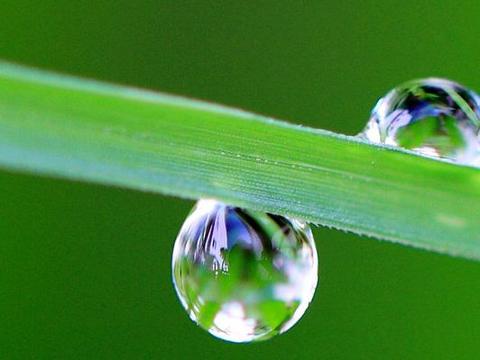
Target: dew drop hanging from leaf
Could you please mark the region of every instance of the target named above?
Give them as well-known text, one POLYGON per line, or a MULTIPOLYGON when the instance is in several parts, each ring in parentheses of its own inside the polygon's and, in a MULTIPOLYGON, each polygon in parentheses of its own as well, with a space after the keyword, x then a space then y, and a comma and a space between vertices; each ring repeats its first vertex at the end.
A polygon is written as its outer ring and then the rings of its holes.
POLYGON ((480 99, 477 94, 452 81, 435 78, 428 78, 408 82, 393 89, 379 101, 373 110, 370 118, 361 136, 372 142, 396 146, 413 150, 423 155, 447 160, 468 165, 479 165, 480 157, 480 147, 478 135, 480 127, 480 99))
POLYGON ((316 250, 311 231, 308 225, 296 220, 274 215, 242 209, 211 200, 200 200, 185 221, 175 243, 172 262, 173 280, 178 297, 192 320, 216 337, 233 342, 245 342, 263 340, 286 331, 298 321, 305 311, 313 296, 317 283, 318 264, 316 250))

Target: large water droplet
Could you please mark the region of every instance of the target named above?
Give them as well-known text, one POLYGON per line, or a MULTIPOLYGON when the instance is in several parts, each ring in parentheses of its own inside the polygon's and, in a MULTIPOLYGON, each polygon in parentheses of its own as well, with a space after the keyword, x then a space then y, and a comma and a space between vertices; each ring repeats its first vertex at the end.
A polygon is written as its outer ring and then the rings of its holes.
POLYGON ((435 78, 429 78, 408 82, 392 90, 377 103, 361 136, 373 142, 391 145, 413 150, 427 156, 444 159, 459 163, 473 165, 478 162, 480 146, 478 136, 480 125, 480 98, 473 92, 454 82, 448 80, 435 78))
POLYGON ((308 225, 299 221, 279 216, 232 207, 212 200, 200 200, 187 218, 176 240, 172 260, 173 279, 177 293, 190 318, 216 337, 233 342, 246 342, 266 339, 284 332, 293 326, 303 314, 312 298, 316 287, 318 266, 316 250, 311 231, 308 225))

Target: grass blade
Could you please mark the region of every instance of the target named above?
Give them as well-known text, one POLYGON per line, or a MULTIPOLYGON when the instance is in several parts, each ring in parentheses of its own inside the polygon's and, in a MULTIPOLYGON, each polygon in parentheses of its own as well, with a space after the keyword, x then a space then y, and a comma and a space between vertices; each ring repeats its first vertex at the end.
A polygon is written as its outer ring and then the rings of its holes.
POLYGON ((212 197, 241 206, 301 218, 324 225, 427 249, 480 260, 480 171, 420 157, 410 153, 367 144, 354 138, 288 124, 245 112, 181 98, 38 71, 6 63, 0 63, 0 166, 7 169, 125 187, 187 198, 212 197))

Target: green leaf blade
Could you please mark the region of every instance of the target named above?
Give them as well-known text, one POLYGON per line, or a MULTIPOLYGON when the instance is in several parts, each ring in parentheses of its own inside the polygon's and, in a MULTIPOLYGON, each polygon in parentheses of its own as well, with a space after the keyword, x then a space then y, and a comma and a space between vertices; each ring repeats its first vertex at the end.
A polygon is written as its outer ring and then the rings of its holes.
POLYGON ((211 197, 240 206, 299 218, 344 230, 454 255, 480 259, 480 172, 476 169, 423 158, 407 152, 367 144, 354 138, 288 124, 238 110, 166 95, 57 75, 0 63, 0 167, 14 170, 118 186, 193 199, 211 197))

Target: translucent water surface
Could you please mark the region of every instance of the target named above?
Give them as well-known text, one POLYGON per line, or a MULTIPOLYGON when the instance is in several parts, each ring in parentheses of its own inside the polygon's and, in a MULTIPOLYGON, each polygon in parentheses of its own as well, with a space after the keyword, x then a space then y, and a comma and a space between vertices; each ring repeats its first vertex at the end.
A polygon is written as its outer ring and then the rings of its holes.
POLYGON ((285 332, 297 322, 305 311, 313 296, 317 283, 318 264, 315 246, 310 228, 303 222, 279 216, 237 208, 212 200, 200 200, 185 221, 175 243, 172 263, 173 279, 178 296, 191 319, 213 335, 222 339, 235 342, 246 342, 267 339, 277 334, 285 332))
POLYGON ((480 149, 478 134, 480 127, 480 99, 477 94, 454 82, 445 79, 427 78, 406 83, 392 90, 379 100, 373 111, 365 129, 360 135, 372 142, 391 145, 413 150, 427 156, 444 159, 463 164, 478 165, 480 149))

